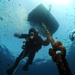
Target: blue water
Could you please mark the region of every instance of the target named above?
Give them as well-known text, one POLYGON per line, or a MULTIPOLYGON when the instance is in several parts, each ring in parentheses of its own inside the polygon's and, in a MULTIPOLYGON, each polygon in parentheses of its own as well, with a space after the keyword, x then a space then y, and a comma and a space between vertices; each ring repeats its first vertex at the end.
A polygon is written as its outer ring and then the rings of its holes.
MULTIPOLYGON (((73 0, 65 0, 67 1, 62 0, 60 0, 64 2, 61 2, 57 0, 57 2, 56 2, 52 0, 0 0, 0 45, 4 44, 3 45, 11 52, 12 56, 14 56, 15 59, 18 55, 19 55, 22 50, 21 48, 22 44, 22 43, 24 40, 25 39, 20 39, 16 38, 13 36, 15 32, 20 33, 28 33, 28 31, 31 27, 27 20, 28 13, 30 13, 35 7, 41 3, 43 3, 44 7, 45 6, 48 10, 49 8, 50 3, 52 6, 51 11, 50 11, 53 16, 55 17, 59 24, 59 29, 54 33, 53 37, 55 40, 56 41, 60 40, 66 48, 67 52, 67 57, 69 54, 70 47, 72 43, 69 38, 69 34, 75 27, 75 1, 73 0)), ((47 75, 54 75, 53 71, 51 70, 57 70, 55 71, 57 75, 58 75, 58 71, 56 67, 57 66, 52 64, 55 64, 51 60, 51 58, 48 54, 48 51, 51 46, 52 45, 50 45, 46 47, 42 47, 42 48, 36 55, 34 61, 34 66, 33 64, 31 68, 30 68, 28 72, 25 72, 22 71, 21 68, 18 69, 15 75, 22 75, 19 73, 23 72, 23 74, 24 75, 24 74, 25 73, 25 75, 37 75, 35 74, 42 75, 40 74, 47 75), (45 71, 46 68, 46 72, 44 72, 42 71, 45 71), (43 72, 43 73, 39 73, 41 72, 43 72), (50 60, 51 62, 50 64, 50 60), (53 67, 50 67, 51 66, 53 67)), ((4 75, 2 72, 0 75, 4 75)), ((45 38, 43 37, 43 39, 47 39, 45 38)))

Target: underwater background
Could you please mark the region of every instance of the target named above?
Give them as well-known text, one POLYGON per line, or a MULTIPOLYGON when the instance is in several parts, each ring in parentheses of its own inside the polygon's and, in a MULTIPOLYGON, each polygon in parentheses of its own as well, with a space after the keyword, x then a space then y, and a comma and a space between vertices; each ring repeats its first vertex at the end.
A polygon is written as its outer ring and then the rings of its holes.
MULTIPOLYGON (((74 29, 75 29, 75 0, 55 0, 57 1, 53 0, 0 0, 0 75, 7 75, 6 72, 6 71, 14 62, 16 58, 21 52, 22 51, 21 47, 23 44, 24 39, 18 39, 13 36, 15 32, 16 33, 28 33, 28 31, 31 27, 32 26, 28 23, 27 18, 28 14, 36 7, 41 3, 49 10, 49 7, 51 7, 50 13, 53 15, 58 22, 59 23, 59 27, 57 31, 53 34, 53 39, 54 37, 55 41, 59 41, 58 40, 62 41, 64 47, 65 45, 67 52, 66 60, 67 58, 70 67, 72 71, 73 75, 75 75, 75 41, 70 41, 69 36, 70 32, 74 29)), ((27 58, 24 59, 20 64, 14 75, 59 75, 59 73, 56 65, 52 60, 51 56, 48 55, 49 48, 51 48, 51 45, 50 45, 46 47, 43 46, 41 50, 38 52, 37 53, 35 57, 32 65, 30 65, 29 70, 27 72, 22 70, 22 67, 26 61, 27 58)), ((46 38, 41 35, 43 38, 44 39, 46 38)), ((38 29, 37 31, 39 32, 38 29)))

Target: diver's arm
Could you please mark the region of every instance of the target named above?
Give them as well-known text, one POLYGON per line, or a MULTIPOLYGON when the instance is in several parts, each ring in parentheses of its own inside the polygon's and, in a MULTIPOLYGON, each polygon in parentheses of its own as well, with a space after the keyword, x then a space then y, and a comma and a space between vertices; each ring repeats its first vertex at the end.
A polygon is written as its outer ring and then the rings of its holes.
POLYGON ((14 33, 14 37, 20 38, 21 34, 17 33, 14 33))
POLYGON ((18 38, 27 38, 28 36, 28 34, 23 34, 15 33, 14 36, 18 38))
POLYGON ((45 46, 49 45, 49 41, 48 38, 45 40, 43 40, 40 36, 40 41, 43 46, 45 46))
POLYGON ((45 46, 49 45, 49 41, 47 36, 47 38, 44 42, 43 40, 43 45, 45 46))
POLYGON ((25 38, 25 39, 29 37, 29 35, 27 34, 22 34, 21 33, 20 38, 25 38))

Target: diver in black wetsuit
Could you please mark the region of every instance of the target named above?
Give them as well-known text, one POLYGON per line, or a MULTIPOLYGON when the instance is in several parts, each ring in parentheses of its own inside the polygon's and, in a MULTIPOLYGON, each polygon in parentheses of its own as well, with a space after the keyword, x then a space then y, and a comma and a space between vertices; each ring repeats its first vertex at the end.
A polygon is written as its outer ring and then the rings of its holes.
POLYGON ((36 52, 38 52, 38 50, 40 50, 43 44, 45 46, 49 45, 48 37, 44 42, 43 40, 38 34, 38 32, 33 28, 32 28, 30 29, 28 34, 14 34, 15 37, 21 38, 25 38, 26 40, 25 45, 22 46, 23 50, 19 56, 17 58, 13 66, 7 70, 7 72, 9 75, 13 75, 12 74, 18 65, 21 59, 22 59, 27 56, 28 56, 28 60, 27 61, 23 67, 23 70, 26 70, 24 71, 28 70, 29 65, 33 63, 32 62, 35 56, 36 52))

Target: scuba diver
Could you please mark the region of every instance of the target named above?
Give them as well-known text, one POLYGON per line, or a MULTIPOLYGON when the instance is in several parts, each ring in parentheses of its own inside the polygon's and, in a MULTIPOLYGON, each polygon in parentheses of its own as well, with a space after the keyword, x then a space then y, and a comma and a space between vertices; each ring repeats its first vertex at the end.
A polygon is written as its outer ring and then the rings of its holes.
POLYGON ((75 38, 74 33, 75 35, 75 28, 74 31, 73 29, 69 35, 69 38, 72 42, 75 38))
POLYGON ((7 70, 8 75, 12 75, 15 70, 17 67, 20 61, 27 56, 28 58, 28 59, 23 67, 23 70, 26 71, 27 71, 30 64, 32 64, 34 58, 37 51, 38 52, 42 47, 42 45, 46 46, 49 45, 48 37, 45 41, 38 35, 38 32, 33 28, 30 29, 28 34, 19 34, 15 33, 14 36, 20 38, 25 38, 26 40, 27 41, 22 43, 25 43, 22 47, 23 50, 17 58, 13 66, 7 70))

